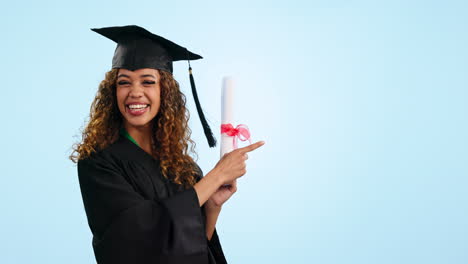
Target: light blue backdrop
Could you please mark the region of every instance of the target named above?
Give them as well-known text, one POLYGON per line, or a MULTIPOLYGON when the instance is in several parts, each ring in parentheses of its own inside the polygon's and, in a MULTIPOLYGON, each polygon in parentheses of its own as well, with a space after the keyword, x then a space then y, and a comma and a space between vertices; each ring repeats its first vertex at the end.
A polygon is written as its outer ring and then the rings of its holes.
MULTIPOLYGON (((239 190, 223 208, 217 226, 228 263, 319 263, 323 264, 428 263, 468 263, 468 141, 468 91, 468 5, 464 1, 100 1, 56 1, 2 2, 0 54, 1 58, 2 114, 0 167, 1 177, 0 263, 94 263, 91 237, 81 199, 75 165, 67 158, 89 113, 89 107, 100 81, 110 67, 115 44, 89 29, 95 27, 137 24, 185 46, 205 57, 192 63, 200 97, 208 118, 216 129, 220 123, 220 92, 222 76, 231 75, 237 80, 237 120, 250 126, 254 141, 265 140, 266 145, 250 155, 247 174, 239 181, 239 190)), ((175 65, 175 74, 188 98, 193 136, 197 143, 200 165, 206 173, 217 163, 220 149, 209 149, 203 136, 189 87, 186 61, 175 65)))

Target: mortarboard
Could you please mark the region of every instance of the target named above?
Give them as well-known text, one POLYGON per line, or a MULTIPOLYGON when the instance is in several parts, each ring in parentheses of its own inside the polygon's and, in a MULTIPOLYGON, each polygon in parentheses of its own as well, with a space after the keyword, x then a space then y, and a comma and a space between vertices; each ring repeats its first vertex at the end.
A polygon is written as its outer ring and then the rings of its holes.
POLYGON ((191 52, 187 49, 175 43, 160 36, 154 34, 141 27, 134 25, 127 26, 96 28, 90 29, 116 42, 117 44, 112 61, 112 68, 124 68, 132 71, 142 68, 150 68, 167 71, 171 74, 173 70, 172 61, 187 60, 189 63, 189 74, 192 91, 199 116, 207 139, 210 147, 216 146, 216 141, 203 113, 198 97, 195 84, 190 65, 190 60, 203 59, 200 55, 191 52))

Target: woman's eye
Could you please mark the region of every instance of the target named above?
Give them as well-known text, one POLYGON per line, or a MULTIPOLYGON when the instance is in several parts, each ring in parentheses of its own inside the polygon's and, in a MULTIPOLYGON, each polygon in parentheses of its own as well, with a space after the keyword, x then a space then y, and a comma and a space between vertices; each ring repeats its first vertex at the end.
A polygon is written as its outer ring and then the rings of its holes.
MULTIPOLYGON (((143 84, 146 85, 152 85, 156 83, 153 81, 143 81, 143 84)), ((131 84, 127 81, 122 81, 118 82, 118 85, 126 85, 131 84)))

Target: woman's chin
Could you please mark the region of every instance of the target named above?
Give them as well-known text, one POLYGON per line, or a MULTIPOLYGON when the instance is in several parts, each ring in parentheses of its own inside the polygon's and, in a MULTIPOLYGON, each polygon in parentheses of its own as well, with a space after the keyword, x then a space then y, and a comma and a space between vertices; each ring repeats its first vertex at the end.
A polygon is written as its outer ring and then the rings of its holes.
POLYGON ((144 119, 146 120, 126 120, 127 125, 131 126, 132 127, 141 128, 149 126, 151 124, 151 120, 150 120, 144 119))
POLYGON ((157 113, 146 112, 144 114, 136 116, 129 113, 125 113, 123 116, 127 125, 133 127, 142 128, 150 126, 157 113))

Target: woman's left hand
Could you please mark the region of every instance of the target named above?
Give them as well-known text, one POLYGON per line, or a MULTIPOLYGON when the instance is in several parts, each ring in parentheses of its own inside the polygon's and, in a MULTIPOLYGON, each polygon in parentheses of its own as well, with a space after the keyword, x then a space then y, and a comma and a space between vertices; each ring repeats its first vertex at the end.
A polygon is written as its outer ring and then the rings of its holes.
POLYGON ((219 187, 217 191, 213 194, 211 196, 208 200, 207 202, 207 206, 211 209, 221 208, 221 207, 237 190, 237 182, 235 179, 230 186, 223 187, 223 186, 219 187))

